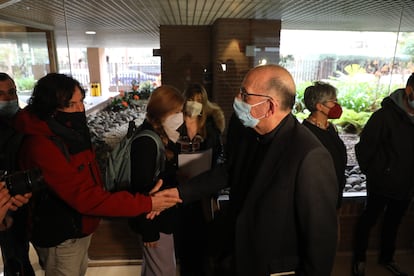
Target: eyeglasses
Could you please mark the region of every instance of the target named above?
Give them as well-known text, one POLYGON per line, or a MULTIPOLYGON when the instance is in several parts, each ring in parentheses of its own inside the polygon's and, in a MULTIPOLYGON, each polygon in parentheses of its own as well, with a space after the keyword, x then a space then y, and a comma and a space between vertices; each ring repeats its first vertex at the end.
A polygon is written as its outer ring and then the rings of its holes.
POLYGON ((252 93, 248 93, 244 87, 241 87, 239 93, 243 102, 246 102, 249 96, 252 96, 265 97, 273 100, 273 98, 267 95, 258 94, 252 93))
POLYGON ((331 100, 326 100, 322 103, 324 104, 329 102, 338 103, 338 100, 336 99, 329 99, 331 100))

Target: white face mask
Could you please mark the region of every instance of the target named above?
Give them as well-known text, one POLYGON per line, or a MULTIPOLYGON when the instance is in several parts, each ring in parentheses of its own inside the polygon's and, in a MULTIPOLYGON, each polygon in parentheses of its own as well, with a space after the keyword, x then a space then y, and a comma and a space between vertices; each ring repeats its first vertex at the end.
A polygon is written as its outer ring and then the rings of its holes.
POLYGON ((178 139, 179 137, 179 133, 177 130, 183 123, 183 114, 184 113, 180 112, 179 113, 175 113, 167 117, 163 123, 162 124, 164 129, 167 134, 169 139, 175 143, 178 139))
POLYGON ((185 109, 186 109, 186 114, 191 117, 194 117, 200 115, 202 110, 202 104, 196 101, 187 101, 185 109))

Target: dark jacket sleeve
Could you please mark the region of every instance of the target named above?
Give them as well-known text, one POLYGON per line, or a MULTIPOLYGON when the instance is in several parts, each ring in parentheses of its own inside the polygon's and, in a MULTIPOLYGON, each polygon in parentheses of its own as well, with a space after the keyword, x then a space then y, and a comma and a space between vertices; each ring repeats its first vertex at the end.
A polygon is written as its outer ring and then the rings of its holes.
POLYGON ((338 186, 335 172, 330 154, 324 148, 317 148, 308 153, 301 165, 299 172, 296 194, 296 206, 300 235, 303 240, 299 240, 301 256, 301 267, 304 271, 303 275, 315 276, 326 275, 330 275, 334 262, 336 252, 337 236, 337 222, 336 209, 338 186))
MULTIPOLYGON (((132 144, 131 149, 131 192, 148 193, 152 188, 154 184, 153 182, 153 178, 155 170, 157 153, 157 145, 150 137, 138 137, 132 144)), ((149 242, 159 240, 159 233, 156 220, 150 220, 146 219, 145 215, 142 215, 130 220, 130 225, 133 225, 133 229, 141 233, 144 242, 149 242)))
POLYGON ((365 175, 369 170, 371 165, 373 165, 373 161, 377 154, 381 154, 382 150, 380 150, 382 137, 384 134, 384 127, 383 125, 384 121, 381 117, 382 112, 375 112, 369 119, 361 133, 359 142, 355 146, 355 150, 356 156, 361 170, 365 175))
POLYGON ((212 155, 213 153, 212 162, 212 167, 214 167, 217 163, 218 158, 223 154, 223 147, 222 143, 221 134, 219 130, 215 124, 213 119, 212 118, 208 118, 206 124, 207 135, 206 140, 206 147, 207 149, 212 148, 212 155))
POLYGON ((139 192, 140 193, 148 193, 152 188, 154 184, 153 179, 155 170, 157 154, 157 147, 155 142, 149 137, 140 137, 133 141, 131 148, 131 188, 133 193, 139 192))
POLYGON ((199 200, 204 197, 210 196, 216 193, 222 189, 227 187, 228 183, 228 174, 226 165, 222 164, 210 170, 192 178, 189 181, 178 186, 178 190, 181 198, 184 204, 187 204, 199 200))

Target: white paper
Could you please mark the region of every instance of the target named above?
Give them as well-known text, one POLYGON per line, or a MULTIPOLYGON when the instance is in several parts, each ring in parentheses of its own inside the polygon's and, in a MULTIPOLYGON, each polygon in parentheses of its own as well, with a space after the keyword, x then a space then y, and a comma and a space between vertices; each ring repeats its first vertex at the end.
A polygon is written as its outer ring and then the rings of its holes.
POLYGON ((180 174, 184 175, 189 178, 211 169, 212 157, 212 148, 207 150, 198 152, 190 153, 184 153, 178 155, 178 165, 180 172, 180 174))

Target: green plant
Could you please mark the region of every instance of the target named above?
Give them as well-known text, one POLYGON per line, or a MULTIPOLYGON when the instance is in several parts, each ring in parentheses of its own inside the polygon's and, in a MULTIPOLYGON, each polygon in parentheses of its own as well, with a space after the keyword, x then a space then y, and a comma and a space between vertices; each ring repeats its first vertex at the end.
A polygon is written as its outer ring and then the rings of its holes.
POLYGON ((305 89, 313 84, 313 82, 309 81, 305 81, 307 82, 302 82, 297 84, 296 87, 296 97, 294 109, 294 112, 298 113, 302 112, 305 108, 305 107, 303 99, 305 89))
POLYGON ((153 82, 149 81, 145 81, 139 85, 139 90, 138 88, 140 98, 143 99, 148 99, 151 94, 155 88, 155 86, 153 82))
POLYGON ((31 90, 34 88, 36 81, 33 77, 27 77, 29 78, 21 77, 17 77, 19 78, 15 78, 15 82, 18 90, 20 91, 31 90))
POLYGON ((138 96, 139 92, 137 91, 126 92, 120 91, 120 95, 113 98, 111 102, 108 107, 110 110, 115 111, 123 110, 129 108, 134 108, 134 107, 139 105, 139 103, 140 97, 138 96))
MULTIPOLYGON (((351 66, 347 68, 352 77, 347 77, 344 79, 332 79, 328 81, 337 88, 338 92, 337 98, 343 109, 343 113, 340 119, 332 120, 333 123, 338 126, 340 131, 345 132, 359 133, 373 112, 379 108, 383 98, 389 95, 391 91, 395 90, 400 87, 397 85, 390 86, 382 84, 378 81, 362 82, 356 81, 353 77, 361 71, 360 66, 351 66)), ((313 83, 308 81, 297 84, 296 104, 293 112, 299 120, 303 120, 309 116, 309 112, 304 105, 303 98, 304 90, 313 83)))
POLYGON ((111 111, 117 111, 129 108, 134 108, 140 105, 140 100, 147 100, 152 92, 155 88, 152 82, 146 81, 140 84, 134 79, 131 83, 131 91, 122 91, 121 89, 119 96, 113 98, 111 102, 108 107, 111 111))
POLYGON ((390 87, 387 85, 381 84, 377 82, 356 82, 348 81, 344 82, 338 81, 332 84, 337 88, 338 92, 338 100, 342 106, 355 111, 358 112, 364 111, 369 112, 377 110, 380 106, 381 101, 393 91, 397 89, 399 85, 394 85, 390 87))
MULTIPOLYGON (((359 134, 362 130, 372 113, 373 112, 356 112, 351 109, 343 108, 343 113, 339 119, 330 120, 333 124, 337 126, 339 132, 359 134)), ((294 113, 300 122, 305 119, 309 117, 309 111, 304 110, 302 112, 294 113)))
POLYGON ((366 111, 357 112, 351 109, 345 108, 343 108, 343 112, 340 118, 332 120, 332 123, 336 125, 339 129, 342 132, 359 134, 372 114, 372 112, 364 112, 366 111))

